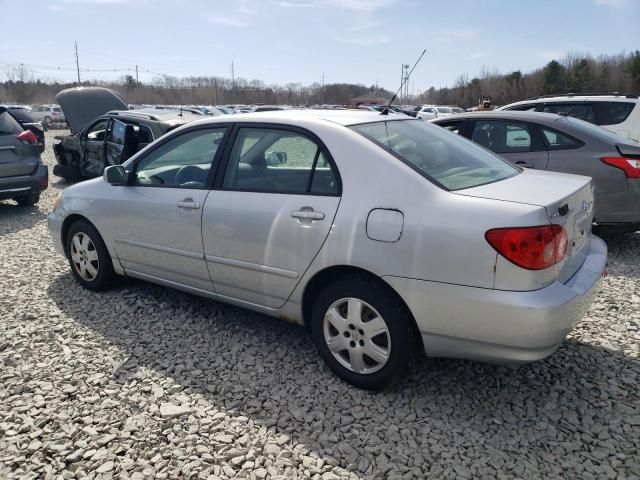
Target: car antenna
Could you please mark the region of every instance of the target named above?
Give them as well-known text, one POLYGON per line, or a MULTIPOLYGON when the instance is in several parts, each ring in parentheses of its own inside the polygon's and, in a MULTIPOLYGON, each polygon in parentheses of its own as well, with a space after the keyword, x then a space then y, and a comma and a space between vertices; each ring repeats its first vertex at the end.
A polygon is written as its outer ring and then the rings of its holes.
POLYGON ((412 73, 426 52, 425 48, 413 66, 410 71, 403 79, 399 88, 395 93, 389 102, 381 112, 380 115, 388 115, 389 111, 389 108, 392 104, 403 87, 405 83, 412 73))

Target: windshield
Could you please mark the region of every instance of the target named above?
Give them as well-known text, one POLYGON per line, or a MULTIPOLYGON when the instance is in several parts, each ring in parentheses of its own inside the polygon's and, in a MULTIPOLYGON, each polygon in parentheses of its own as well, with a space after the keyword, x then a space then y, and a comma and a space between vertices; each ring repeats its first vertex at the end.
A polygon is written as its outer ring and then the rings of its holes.
POLYGON ((628 143, 638 144, 637 140, 629 138, 623 136, 589 122, 570 116, 562 116, 562 118, 555 120, 559 122, 566 121, 575 127, 586 131, 602 141, 615 144, 628 143))
POLYGON ((401 121, 386 121, 356 125, 351 128, 391 153, 435 183, 448 190, 457 190, 474 187, 502 180, 517 175, 521 170, 466 139, 445 129, 432 125, 420 120, 403 120, 401 121))

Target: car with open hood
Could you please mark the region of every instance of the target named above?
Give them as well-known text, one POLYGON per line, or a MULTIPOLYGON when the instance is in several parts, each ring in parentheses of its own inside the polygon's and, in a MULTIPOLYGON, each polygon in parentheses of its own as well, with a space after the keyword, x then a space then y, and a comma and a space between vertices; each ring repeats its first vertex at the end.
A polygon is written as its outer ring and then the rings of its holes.
POLYGON ((328 367, 343 379, 361 388, 379 389, 405 374, 414 353, 511 363, 539 360, 553 353, 590 305, 607 262, 606 244, 591 233, 593 195, 590 177, 523 169, 445 129, 404 115, 350 110, 287 110, 208 118, 176 129, 120 165, 108 166, 101 177, 65 188, 47 219, 56 251, 65 256, 79 285, 94 290, 106 289, 117 275, 126 275, 244 307, 306 326, 328 367))
POLYGON ((202 117, 186 111, 154 108, 129 110, 128 105, 116 91, 98 87, 78 87, 61 91, 56 98, 64 112, 71 131, 69 135, 56 137, 57 143, 53 146, 57 163, 53 170, 55 175, 72 180, 100 176, 106 166, 120 164, 170 130, 202 117))

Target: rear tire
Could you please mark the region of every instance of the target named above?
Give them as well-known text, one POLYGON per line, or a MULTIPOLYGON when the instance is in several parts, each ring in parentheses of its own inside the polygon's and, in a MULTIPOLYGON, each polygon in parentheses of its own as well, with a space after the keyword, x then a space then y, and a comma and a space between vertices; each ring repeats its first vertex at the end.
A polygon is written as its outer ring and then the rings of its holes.
POLYGON ((363 276, 354 275, 340 279, 326 286, 318 295, 314 303, 311 315, 311 333, 319 353, 333 372, 343 380, 359 388, 370 390, 380 390, 400 379, 407 373, 409 364, 416 351, 416 331, 413 319, 406 307, 396 295, 383 285, 363 276))
POLYGON ((14 199, 18 204, 19 205, 25 207, 30 207, 35 205, 39 202, 40 198, 40 193, 35 193, 27 196, 19 197, 14 199))
POLYGON ((100 291, 109 289, 113 284, 116 276, 113 267, 110 255, 99 233, 88 221, 78 220, 70 226, 65 240, 67 256, 71 269, 76 281, 89 290, 100 291))

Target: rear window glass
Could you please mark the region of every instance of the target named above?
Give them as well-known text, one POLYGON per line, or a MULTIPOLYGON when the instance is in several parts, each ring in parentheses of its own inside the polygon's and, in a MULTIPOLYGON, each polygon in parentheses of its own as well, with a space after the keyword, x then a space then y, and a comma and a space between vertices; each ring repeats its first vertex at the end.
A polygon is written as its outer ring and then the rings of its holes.
POLYGON ((593 107, 590 103, 550 103, 544 105, 543 112, 559 114, 570 116, 576 118, 592 123, 596 123, 596 119, 593 107))
POLYGON ((59 107, 54 107, 52 110, 55 112, 62 112, 61 108, 59 107))
POLYGON ((595 102, 594 107, 596 111, 599 125, 615 125, 624 122, 633 110, 636 104, 632 102, 595 102))
POLYGON ((584 144, 569 136, 554 129, 547 128, 549 127, 540 126, 541 129, 549 145, 550 149, 554 150, 559 149, 564 149, 579 148, 584 144))
POLYGON ((457 135, 453 135, 442 128, 419 120, 406 120, 404 121, 385 121, 352 126, 353 130, 361 134, 389 152, 438 185, 448 190, 457 190, 474 187, 502 180, 517 175, 520 171, 519 169, 471 142, 457 135))
POLYGON ((436 110, 440 113, 452 113, 451 109, 447 107, 438 107, 436 110))
POLYGON ((14 117, 16 119, 20 122, 29 123, 34 122, 33 118, 27 110, 19 108, 11 108, 10 111, 11 113, 14 117))
POLYGON ((0 115, 0 135, 13 134, 17 134, 22 133, 23 129, 20 125, 7 111, 3 111, 0 115))

